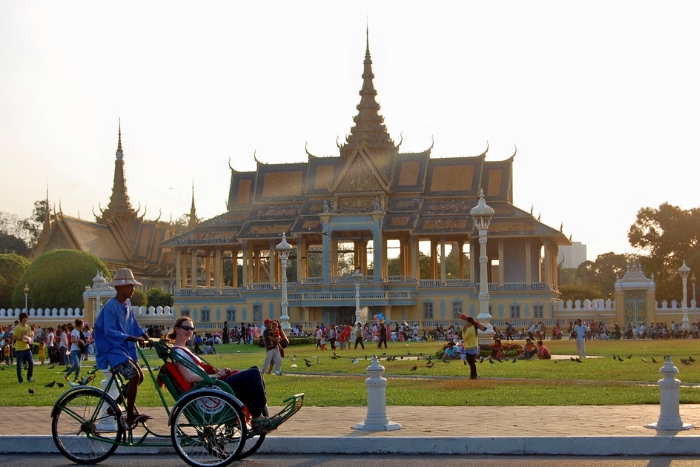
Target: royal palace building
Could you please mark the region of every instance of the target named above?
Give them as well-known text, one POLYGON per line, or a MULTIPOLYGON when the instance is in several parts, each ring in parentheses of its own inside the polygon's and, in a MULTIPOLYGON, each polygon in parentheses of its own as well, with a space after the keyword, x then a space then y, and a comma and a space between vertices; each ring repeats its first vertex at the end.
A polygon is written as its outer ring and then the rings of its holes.
POLYGON ((175 307, 178 314, 189 314, 200 328, 217 328, 227 322, 256 322, 281 316, 281 291, 283 271, 287 276, 290 325, 312 330, 317 324, 355 321, 356 295, 369 317, 381 313, 390 322, 418 322, 423 327, 452 323, 459 312, 475 316, 479 313, 479 240, 470 210, 478 204, 480 191, 495 213, 488 229, 488 284, 494 324, 505 321, 553 320, 553 301, 558 298, 557 257, 559 245, 571 245, 567 236, 513 205, 513 165, 515 154, 502 161, 487 161, 487 152, 470 157, 432 157, 432 146, 421 152, 403 152, 385 128, 373 82, 372 61, 367 43, 358 110, 351 130, 335 156, 318 157, 307 152, 303 163, 267 164, 256 159, 257 170, 246 173, 231 169, 227 211, 161 243, 175 253, 175 307), (284 235, 293 248, 288 266, 284 271, 276 247, 284 235))

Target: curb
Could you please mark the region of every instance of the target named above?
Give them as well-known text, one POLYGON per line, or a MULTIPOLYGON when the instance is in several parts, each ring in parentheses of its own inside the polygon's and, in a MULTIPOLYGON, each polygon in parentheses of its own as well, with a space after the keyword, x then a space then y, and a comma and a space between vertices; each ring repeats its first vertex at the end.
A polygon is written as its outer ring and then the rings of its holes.
MULTIPOLYGON (((326 437, 281 437, 269 436, 258 452, 262 454, 345 454, 349 455, 370 454, 455 455, 561 455, 594 456, 645 455, 651 456, 686 455, 700 455, 700 436, 658 436, 654 437, 626 436, 514 437, 374 437, 370 438, 326 437)), ((51 436, 0 436, 0 454, 59 454, 51 436)), ((115 454, 174 454, 174 448, 145 447, 119 447, 115 454)))

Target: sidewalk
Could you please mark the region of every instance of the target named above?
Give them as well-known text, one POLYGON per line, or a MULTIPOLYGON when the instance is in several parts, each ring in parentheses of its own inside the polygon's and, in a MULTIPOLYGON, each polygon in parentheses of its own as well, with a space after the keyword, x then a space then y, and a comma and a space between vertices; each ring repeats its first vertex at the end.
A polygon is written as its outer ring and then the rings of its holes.
MULTIPOLYGON (((660 405, 562 407, 558 406, 509 407, 387 407, 387 418, 403 426, 401 430, 374 432, 353 430, 353 425, 364 422, 367 412, 367 407, 305 407, 268 437, 259 452, 267 453, 308 454, 320 453, 353 454, 378 453, 426 454, 463 454, 486 455, 490 454, 587 455, 700 455, 700 405, 680 405, 680 415, 683 422, 693 424, 696 428, 679 431, 658 431, 645 426, 659 421, 660 405)), ((0 407, 0 453, 58 452, 51 438, 51 407, 0 407)), ((162 409, 154 408, 149 414, 155 417, 148 425, 161 433, 170 433, 162 409)), ((153 448, 130 449, 121 448, 116 452, 161 452, 153 448)), ((270 407, 272 413, 279 409, 270 407)))

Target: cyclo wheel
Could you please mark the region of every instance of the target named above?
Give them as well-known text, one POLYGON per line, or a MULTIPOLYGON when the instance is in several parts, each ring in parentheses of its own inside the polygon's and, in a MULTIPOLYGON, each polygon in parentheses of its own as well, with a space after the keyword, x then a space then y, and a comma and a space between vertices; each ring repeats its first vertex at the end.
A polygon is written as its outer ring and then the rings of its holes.
POLYGON ((124 428, 116 421, 120 411, 115 401, 98 389, 84 387, 69 391, 60 397, 54 406, 52 413, 52 437, 57 448, 67 459, 80 464, 92 464, 101 462, 113 454, 118 446, 118 442, 124 437, 124 428), (111 415, 107 413, 110 408, 111 415))
MULTIPOLYGON (((235 460, 243 460, 256 452, 264 442, 266 435, 265 433, 253 434, 250 433, 252 429, 251 424, 251 418, 246 408, 245 412, 246 416, 247 428, 249 432, 249 435, 240 453, 235 460)), ((268 418, 269 414, 268 407, 265 406, 261 415, 268 418)))
POLYGON ((171 435, 174 448, 182 459, 193 467, 223 467, 237 459, 246 442, 247 432, 245 417, 239 404, 230 394, 216 389, 203 389, 187 394, 177 401, 171 416, 171 435))

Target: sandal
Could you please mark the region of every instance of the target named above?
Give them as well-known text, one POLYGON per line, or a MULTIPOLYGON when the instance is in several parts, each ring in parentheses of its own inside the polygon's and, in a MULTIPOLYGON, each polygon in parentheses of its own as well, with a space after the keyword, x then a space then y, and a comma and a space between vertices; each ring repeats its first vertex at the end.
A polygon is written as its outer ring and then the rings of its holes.
POLYGON ((123 417, 122 419, 127 429, 132 429, 141 423, 144 423, 152 418, 151 416, 144 414, 138 414, 137 416, 136 414, 132 420, 123 417))

